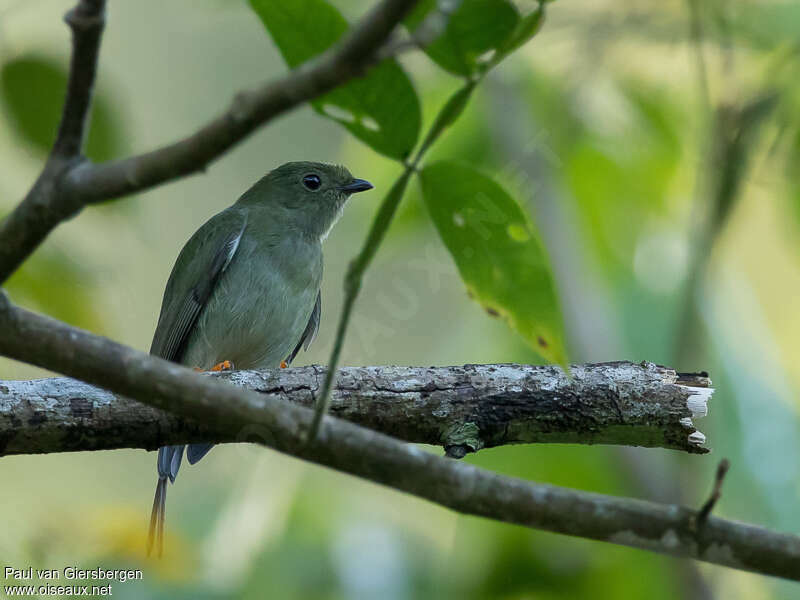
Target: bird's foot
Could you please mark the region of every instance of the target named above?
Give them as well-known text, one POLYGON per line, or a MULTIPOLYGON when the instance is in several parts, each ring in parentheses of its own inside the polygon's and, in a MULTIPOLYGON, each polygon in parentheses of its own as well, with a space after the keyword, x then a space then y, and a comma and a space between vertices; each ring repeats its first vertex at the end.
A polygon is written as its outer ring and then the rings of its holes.
POLYGON ((280 363, 280 368, 283 369, 287 368, 288 367, 288 363, 284 360, 283 359, 280 363))
POLYGON ((226 371, 230 371, 234 369, 233 363, 229 360, 225 360, 211 367, 210 371, 215 372, 226 371))

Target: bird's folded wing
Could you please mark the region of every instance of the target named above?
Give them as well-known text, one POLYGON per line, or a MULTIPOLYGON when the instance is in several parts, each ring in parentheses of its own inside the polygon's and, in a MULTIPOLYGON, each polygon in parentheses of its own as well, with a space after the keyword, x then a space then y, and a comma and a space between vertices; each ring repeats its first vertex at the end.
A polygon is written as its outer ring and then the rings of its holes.
POLYGON ((245 212, 233 207, 216 215, 202 226, 186 244, 180 254, 173 269, 165 291, 158 323, 149 353, 171 361, 180 362, 187 342, 196 322, 221 276, 234 258, 247 221, 245 212))
POLYGON ((301 336, 296 346, 286 361, 290 364, 302 348, 306 351, 316 336, 319 329, 321 314, 321 292, 318 292, 317 298, 309 320, 306 327, 301 336))

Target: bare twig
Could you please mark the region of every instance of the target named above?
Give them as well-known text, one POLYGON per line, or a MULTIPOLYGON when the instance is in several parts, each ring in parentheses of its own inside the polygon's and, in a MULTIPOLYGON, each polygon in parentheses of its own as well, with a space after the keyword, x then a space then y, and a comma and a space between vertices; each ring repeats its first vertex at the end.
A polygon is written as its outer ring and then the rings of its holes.
MULTIPOLYGON (((376 62, 378 53, 396 26, 414 5, 417 0, 383 0, 355 26, 342 42, 284 77, 250 91, 238 93, 228 110, 185 139, 141 155, 96 165, 83 161, 50 161, 25 199, 0 225, 0 285, 15 270, 60 222, 76 214, 86 205, 116 198, 203 170, 210 163, 271 119, 360 75, 376 62)), ((74 146, 79 125, 86 116, 81 110, 88 107, 90 91, 66 103, 60 136, 65 152, 74 146)), ((99 43, 99 32, 85 24, 102 24, 102 2, 98 0, 81 0, 78 6, 67 18, 76 32, 94 32, 99 43), (99 11, 94 22, 85 12, 95 8, 99 11)), ((73 83, 91 82, 93 77, 82 74, 70 79, 70 91, 73 83)), ((86 55, 73 56, 73 66, 85 67, 86 55)), ((81 42, 75 46, 75 51, 86 49, 88 45, 81 42)))
MULTIPOLYGON (((573 366, 570 379, 557 367, 501 364, 451 367, 343 367, 332 397, 332 415, 409 442, 444 446, 450 456, 460 457, 483 448, 520 443, 596 443, 669 448, 690 453, 706 453, 703 434, 696 430, 691 418, 704 416, 712 390, 707 376, 690 380, 670 369, 649 363, 637 364, 624 362, 573 366)), ((0 455, 75 451, 134 447, 152 449, 167 445, 206 441, 215 443, 248 440, 254 433, 237 427, 201 426, 73 379, 59 378, 28 381, 0 381, 0 455)), ((318 365, 300 368, 222 373, 219 377, 278 400, 311 407, 326 370, 318 365)))
POLYGON ((75 215, 82 208, 82 201, 64 193, 59 187, 63 178, 83 161, 80 155, 83 146, 95 77, 100 43, 104 22, 105 0, 80 0, 75 8, 64 17, 72 30, 73 48, 66 95, 61 121, 54 146, 42 172, 22 202, 0 224, 0 285, 22 263, 57 224, 75 215))
POLYGON ((698 512, 695 519, 695 527, 699 530, 705 525, 711 512, 721 496, 721 491, 724 480, 730 466, 728 459, 722 459, 717 467, 713 489, 711 494, 698 512))
POLYGON ((608 496, 540 484, 493 473, 462 462, 445 459, 384 435, 332 417, 326 417, 315 440, 309 443, 307 434, 313 415, 310 410, 194 373, 190 370, 11 305, 5 296, 0 296, 0 353, 77 377, 153 406, 199 422, 242 428, 255 428, 262 443, 280 451, 410 493, 464 513, 555 532, 635 547, 669 555, 686 557, 800 581, 800 541, 798 537, 711 516, 700 531, 694 531, 690 523, 697 512, 682 507, 608 496))
POLYGON ((80 0, 77 6, 66 14, 65 20, 72 30, 72 41, 73 47, 66 95, 60 124, 53 150, 54 154, 65 157, 73 157, 80 154, 83 148, 97 67, 100 44, 104 23, 105 0, 80 0))

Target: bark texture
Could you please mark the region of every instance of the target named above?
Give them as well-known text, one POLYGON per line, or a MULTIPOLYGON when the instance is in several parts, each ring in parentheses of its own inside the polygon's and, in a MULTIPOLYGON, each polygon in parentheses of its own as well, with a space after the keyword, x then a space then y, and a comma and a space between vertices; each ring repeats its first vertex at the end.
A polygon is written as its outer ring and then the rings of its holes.
MULTIPOLYGON (((650 363, 615 363, 573 366, 570 379, 557 367, 506 364, 441 367, 351 367, 342 369, 333 396, 331 414, 409 442, 442 445, 450 456, 458 458, 482 448, 519 443, 597 443, 669 448, 694 453, 705 453, 705 436, 694 427, 692 418, 705 416, 707 399, 711 396, 710 380, 703 374, 680 375, 673 370, 650 363)), ((26 381, 0 381, 0 455, 126 448, 154 449, 164 445, 203 441, 218 442, 246 441, 254 433, 237 426, 204 426, 67 377, 26 381)), ((311 407, 327 371, 318 365, 281 370, 243 371, 215 375, 275 399, 311 407)))

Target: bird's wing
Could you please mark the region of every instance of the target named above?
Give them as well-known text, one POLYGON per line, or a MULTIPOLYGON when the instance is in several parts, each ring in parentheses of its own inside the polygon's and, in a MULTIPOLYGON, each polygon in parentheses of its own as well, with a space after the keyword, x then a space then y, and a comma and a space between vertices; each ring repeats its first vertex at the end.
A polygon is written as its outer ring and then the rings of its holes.
POLYGON ((301 336, 296 346, 286 361, 289 365, 301 349, 307 350, 310 345, 313 341, 318 333, 321 316, 321 294, 319 291, 309 320, 306 327, 301 336))
POLYGON ((195 324, 221 276, 234 257, 246 225, 246 213, 236 209, 228 209, 212 218, 200 228, 183 248, 170 275, 165 291, 158 323, 149 353, 171 361, 180 362, 187 342, 195 324))

